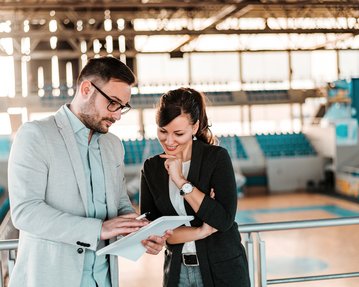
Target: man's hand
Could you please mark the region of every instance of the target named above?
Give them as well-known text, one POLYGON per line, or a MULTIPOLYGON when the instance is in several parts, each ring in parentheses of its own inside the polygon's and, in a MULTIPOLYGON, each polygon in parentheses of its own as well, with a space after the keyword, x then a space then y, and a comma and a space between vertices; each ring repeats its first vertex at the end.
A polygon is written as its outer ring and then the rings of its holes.
POLYGON ((108 220, 103 222, 101 232, 100 239, 103 240, 109 239, 118 236, 124 236, 129 234, 130 233, 137 231, 143 226, 147 225, 149 221, 145 220, 138 220, 134 219, 139 215, 135 213, 131 213, 131 214, 122 215, 108 220))
POLYGON ((162 249, 165 244, 167 239, 173 234, 173 231, 171 230, 167 230, 165 234, 162 237, 153 235, 149 236, 146 240, 142 240, 142 242, 143 246, 147 249, 146 253, 154 255, 157 255, 162 249))

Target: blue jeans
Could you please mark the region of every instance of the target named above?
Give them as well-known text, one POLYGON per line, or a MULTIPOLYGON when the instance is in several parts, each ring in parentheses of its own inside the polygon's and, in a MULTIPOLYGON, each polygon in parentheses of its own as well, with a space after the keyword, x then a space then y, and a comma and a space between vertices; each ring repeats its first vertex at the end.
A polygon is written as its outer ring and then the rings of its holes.
POLYGON ((181 266, 179 282, 178 287, 203 287, 202 276, 201 277, 200 267, 198 266, 185 266, 182 262, 181 266))

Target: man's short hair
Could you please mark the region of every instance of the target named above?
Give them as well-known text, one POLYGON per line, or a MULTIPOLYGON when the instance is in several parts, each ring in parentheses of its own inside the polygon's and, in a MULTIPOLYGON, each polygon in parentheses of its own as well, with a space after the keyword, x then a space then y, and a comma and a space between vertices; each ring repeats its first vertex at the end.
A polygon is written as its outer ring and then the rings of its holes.
POLYGON ((112 79, 116 79, 120 81, 124 82, 130 85, 132 85, 136 82, 136 78, 134 74, 128 66, 116 58, 109 56, 104 57, 96 58, 89 59, 87 63, 82 70, 79 75, 77 81, 77 86, 83 81, 87 79, 94 79, 98 78, 106 83, 112 79))

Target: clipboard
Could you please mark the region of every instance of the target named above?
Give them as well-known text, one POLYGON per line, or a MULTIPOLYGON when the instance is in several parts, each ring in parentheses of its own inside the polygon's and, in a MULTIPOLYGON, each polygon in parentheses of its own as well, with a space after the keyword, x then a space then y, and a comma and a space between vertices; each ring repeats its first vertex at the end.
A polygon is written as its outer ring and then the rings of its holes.
POLYGON ((185 224, 194 219, 194 216, 162 216, 145 226, 141 228, 136 232, 127 235, 105 247, 96 251, 96 255, 100 256, 101 255, 109 254, 123 257, 129 259, 133 261, 137 261, 146 251, 145 247, 142 245, 141 241, 148 238, 151 234, 152 235, 162 236, 166 230, 173 229, 185 224))

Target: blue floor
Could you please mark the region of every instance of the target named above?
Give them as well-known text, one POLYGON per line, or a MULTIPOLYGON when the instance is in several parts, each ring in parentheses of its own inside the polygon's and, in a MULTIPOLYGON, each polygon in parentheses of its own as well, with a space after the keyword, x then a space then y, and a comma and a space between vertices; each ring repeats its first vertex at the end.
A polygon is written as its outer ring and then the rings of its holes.
POLYGON ((236 215, 236 219, 235 219, 238 224, 245 224, 258 223, 255 218, 256 215, 263 214, 283 213, 302 212, 323 211, 333 215, 337 217, 348 217, 359 216, 359 212, 352 211, 335 205, 314 205, 312 206, 295 207, 287 208, 280 208, 264 209, 246 210, 242 210, 238 211, 236 215))
MULTIPOLYGON (((267 258, 267 275, 271 278, 281 278, 297 276, 310 275, 326 272, 330 266, 329 262, 313 256, 303 254, 302 256, 294 256, 290 250, 286 256, 278 258, 267 258)), ((244 224, 261 223, 256 220, 256 215, 273 214, 282 214, 285 219, 285 214, 296 213, 308 213, 321 211, 335 217, 350 217, 359 216, 359 212, 351 210, 335 205, 314 205, 310 206, 302 206, 286 208, 257 209, 251 210, 241 210, 236 213, 236 222, 239 224, 244 224)))

